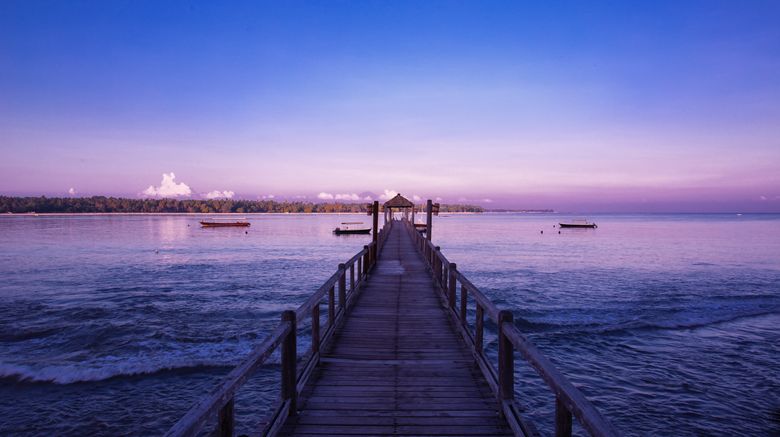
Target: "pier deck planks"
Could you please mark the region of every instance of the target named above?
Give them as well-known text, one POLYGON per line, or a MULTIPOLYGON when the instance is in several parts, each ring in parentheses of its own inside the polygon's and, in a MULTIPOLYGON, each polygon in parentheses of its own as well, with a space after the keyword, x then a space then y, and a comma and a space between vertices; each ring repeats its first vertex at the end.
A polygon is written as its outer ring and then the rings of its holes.
POLYGON ((401 226, 395 226, 390 231, 375 268, 328 349, 322 351, 321 361, 303 392, 299 404, 299 413, 289 418, 281 431, 281 435, 512 435, 511 429, 499 414, 497 402, 467 346, 459 336, 434 288, 434 283, 410 237, 401 226))

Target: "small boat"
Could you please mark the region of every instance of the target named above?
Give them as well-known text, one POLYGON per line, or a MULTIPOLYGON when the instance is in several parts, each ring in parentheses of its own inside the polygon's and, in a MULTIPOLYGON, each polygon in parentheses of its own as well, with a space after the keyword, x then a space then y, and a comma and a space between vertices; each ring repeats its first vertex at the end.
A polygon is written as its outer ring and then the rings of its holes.
POLYGON ((596 223, 589 222, 583 218, 578 220, 573 220, 568 223, 559 223, 559 228, 597 228, 596 223))
POLYGON ((371 232, 371 228, 359 228, 349 227, 352 225, 362 225, 364 222, 343 222, 340 224, 344 227, 336 227, 333 232, 333 233, 337 235, 352 234, 368 234, 371 232))
POLYGON ((249 227, 250 223, 244 218, 211 218, 212 221, 200 221, 201 227, 249 227), (229 220, 236 220, 234 221, 227 221, 229 220), (223 220, 225 221, 218 221, 223 220))

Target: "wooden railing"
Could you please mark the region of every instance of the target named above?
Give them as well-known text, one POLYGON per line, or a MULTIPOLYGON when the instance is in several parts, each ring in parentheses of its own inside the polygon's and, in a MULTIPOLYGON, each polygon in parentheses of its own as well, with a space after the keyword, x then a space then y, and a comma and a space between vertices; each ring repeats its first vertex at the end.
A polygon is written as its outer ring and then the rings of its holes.
POLYGON ((337 328, 343 321, 348 308, 374 265, 393 223, 391 222, 379 232, 376 244, 372 242, 343 264, 339 264, 338 269, 317 291, 295 310, 283 311, 279 324, 250 354, 244 361, 230 372, 212 391, 195 405, 167 432, 165 436, 194 436, 216 416, 216 436, 232 437, 235 428, 234 415, 234 398, 237 391, 247 380, 253 372, 265 362, 277 348, 281 348, 281 399, 267 420, 262 435, 275 435, 289 416, 297 415, 297 399, 320 358, 320 350, 327 346, 337 328), (297 351, 297 331, 307 319, 311 319, 311 349, 299 358, 297 351), (320 308, 323 300, 327 300, 327 325, 323 328, 320 324, 320 308), (299 359, 303 365, 298 365, 299 359))
POLYGON ((450 309, 450 313, 463 337, 473 351, 476 360, 498 400, 500 408, 516 435, 534 436, 539 434, 533 424, 522 418, 514 397, 514 355, 515 351, 534 368, 555 395, 555 435, 559 437, 572 436, 572 416, 576 417, 585 430, 596 437, 619 436, 619 432, 607 421, 581 392, 528 340, 523 336, 514 324, 512 312, 498 309, 483 293, 458 270, 456 264, 448 261, 438 246, 432 245, 407 219, 402 222, 429 266, 435 282, 439 285, 442 295, 450 309), (484 329, 485 315, 498 326, 498 358, 497 368, 492 365, 484 351, 484 329), (473 333, 467 320, 469 297, 474 301, 476 308, 473 333), (460 282, 460 297, 455 296, 460 282))

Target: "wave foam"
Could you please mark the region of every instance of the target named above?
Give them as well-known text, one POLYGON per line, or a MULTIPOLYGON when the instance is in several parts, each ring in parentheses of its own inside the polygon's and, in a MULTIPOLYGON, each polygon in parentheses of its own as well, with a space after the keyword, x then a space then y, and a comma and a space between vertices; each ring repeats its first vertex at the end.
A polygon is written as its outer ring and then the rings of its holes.
MULTIPOLYGON (((0 378, 4 378, 28 382, 42 382, 58 384, 68 384, 101 381, 117 377, 150 374, 166 371, 205 368, 234 367, 250 353, 251 347, 244 344, 214 345, 195 349, 168 351, 155 354, 127 356, 106 356, 80 363, 67 363, 37 367, 33 365, 0 362, 0 378)), ((278 351, 265 362, 269 364, 279 363, 278 351)))

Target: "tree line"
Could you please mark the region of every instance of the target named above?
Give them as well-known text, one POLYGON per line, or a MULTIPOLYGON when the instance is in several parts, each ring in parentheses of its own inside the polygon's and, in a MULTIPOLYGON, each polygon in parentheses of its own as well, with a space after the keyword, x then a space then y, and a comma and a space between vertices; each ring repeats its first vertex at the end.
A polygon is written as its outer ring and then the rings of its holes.
MULTIPOLYGON (((367 203, 319 203, 294 201, 213 199, 209 200, 145 199, 137 199, 99 196, 75 198, 49 197, 22 197, 0 196, 0 213, 367 213, 367 203)), ((484 212, 483 207, 463 204, 451 204, 441 205, 440 212, 484 212)))

